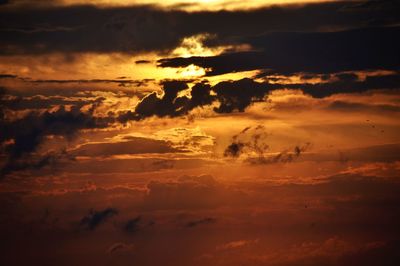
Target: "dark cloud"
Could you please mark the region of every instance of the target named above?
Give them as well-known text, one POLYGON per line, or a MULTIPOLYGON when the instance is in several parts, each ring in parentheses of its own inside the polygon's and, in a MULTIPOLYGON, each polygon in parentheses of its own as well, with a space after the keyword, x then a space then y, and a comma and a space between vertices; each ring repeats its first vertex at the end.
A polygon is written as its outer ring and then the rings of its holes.
POLYGON ((311 73, 333 73, 347 71, 378 69, 398 70, 400 66, 400 54, 398 48, 400 44, 400 27, 381 27, 379 28, 366 28, 335 32, 284 32, 272 33, 248 39, 247 42, 259 51, 228 53, 216 56, 204 57, 176 58, 162 59, 158 61, 160 67, 184 67, 193 64, 206 69, 206 75, 210 76, 242 71, 265 69, 270 73, 289 75, 300 72, 311 73))
POLYGON ((224 156, 227 157, 237 158, 244 154, 247 155, 254 153, 258 155, 259 157, 263 157, 265 152, 269 150, 269 146, 267 142, 268 133, 267 133, 266 129, 262 124, 257 126, 244 128, 242 131, 232 137, 231 142, 224 150, 224 156))
POLYGON ((205 83, 197 83, 192 87, 191 92, 191 98, 187 108, 185 109, 190 110, 198 106, 202 106, 211 104, 215 99, 215 97, 211 96, 211 87, 209 84, 205 83))
POLYGON ((157 50, 158 51, 168 50, 178 45, 183 34, 169 34, 174 26, 174 12, 166 12, 148 7, 112 8, 97 8, 93 6, 51 7, 45 8, 20 8, 13 10, 4 10, 0 11, 3 19, 0 28, 2 39, 0 46, 3 50, 2 54, 28 53, 39 54, 51 52, 140 52, 157 50), (18 49, 6 49, 10 45, 18 49), (161 43, 158 38, 164 39, 161 43))
MULTIPOLYGON (((178 92, 187 89, 186 81, 169 81, 163 83, 163 90, 164 94, 160 95, 156 92, 149 93, 139 102, 134 111, 129 111, 120 115, 118 120, 123 123, 130 120, 138 120, 153 116, 163 117, 167 116, 172 117, 184 115, 195 108, 209 105, 215 102, 219 104, 214 110, 217 113, 221 113, 244 112, 246 108, 255 102, 265 101, 269 92, 279 89, 299 89, 306 93, 317 98, 321 98, 340 93, 359 93, 371 90, 386 90, 399 89, 400 79, 400 75, 396 73, 384 75, 370 75, 361 81, 355 73, 339 73, 339 74, 330 75, 333 80, 321 83, 296 83, 286 84, 275 81, 273 84, 267 77, 265 81, 256 81, 249 78, 233 81, 224 81, 212 86, 205 82, 196 83, 192 88, 190 93, 191 97, 182 96, 178 97, 178 92)), ((232 146, 232 151, 235 149, 240 149, 241 144, 232 146)), ((322 77, 319 75, 309 75, 305 78, 322 77)))
POLYGON ((123 226, 124 231, 129 232, 127 233, 132 233, 136 232, 139 228, 140 225, 139 224, 141 221, 142 220, 141 216, 137 216, 136 218, 128 220, 124 227, 123 226))
POLYGON ((162 83, 164 95, 160 96, 155 92, 153 92, 145 96, 137 105, 135 109, 135 112, 138 118, 144 118, 149 116, 156 115, 161 117, 166 116, 176 116, 184 112, 183 108, 186 102, 187 101, 181 101, 187 97, 181 98, 177 98, 178 92, 179 92, 188 88, 186 82, 182 81, 164 81, 162 83))
POLYGON ((321 98, 340 93, 359 93, 364 92, 370 90, 385 90, 400 89, 400 75, 397 73, 394 74, 384 75, 368 76, 363 80, 356 79, 354 76, 347 76, 348 78, 343 78, 343 75, 337 75, 338 80, 324 83, 320 83, 312 84, 308 83, 286 84, 271 84, 269 85, 271 89, 279 89, 283 88, 294 89, 300 89, 304 92, 312 96, 317 98, 321 98))
POLYGON ((370 90, 395 90, 400 88, 400 75, 397 71, 393 73, 377 75, 367 75, 363 80, 355 73, 339 73, 326 75, 310 74, 302 74, 300 78, 306 82, 292 83, 286 84, 280 79, 268 76, 268 73, 262 73, 253 78, 263 78, 265 82, 259 82, 258 85, 264 85, 265 90, 288 89, 299 89, 308 94, 316 98, 322 98, 341 93, 361 93, 370 90), (307 82, 307 80, 312 78, 320 78, 326 82, 312 83, 307 82))
POLYGON ((190 221, 185 224, 185 227, 190 228, 192 228, 200 225, 207 224, 215 223, 216 221, 216 219, 214 218, 209 217, 205 218, 197 220, 190 221))
POLYGON ((9 157, 5 159, 5 163, 1 165, 0 177, 3 177, 13 172, 27 170, 38 170, 48 166, 54 167, 63 163, 68 162, 75 161, 75 157, 67 153, 65 149, 59 151, 51 151, 46 153, 39 156, 27 156, 22 161, 14 157, 9 157))
MULTIPOLYGON (((26 166, 26 162, 20 164, 19 160, 35 152, 40 145, 45 141, 46 137, 51 135, 64 137, 68 140, 73 138, 80 130, 85 129, 103 128, 108 126, 110 121, 109 118, 97 118, 92 115, 93 109, 87 113, 80 112, 79 108, 73 108, 68 111, 62 105, 57 111, 51 112, 47 111, 43 113, 36 112, 32 112, 21 119, 15 120, 0 119, 0 126, 2 133, 0 137, 0 141, 4 146, 3 152, 7 156, 6 163, 2 166, 1 175, 3 176, 14 169, 19 169, 22 164, 26 166)), ((37 163, 33 164, 35 168, 44 164, 43 163, 54 157, 45 157, 37 163)))
POLYGON ((192 88, 190 93, 191 97, 182 96, 178 97, 178 92, 187 89, 186 81, 167 81, 162 83, 164 95, 160 96, 157 92, 153 92, 145 96, 137 105, 134 112, 131 111, 120 115, 119 122, 125 122, 129 120, 139 120, 147 117, 154 116, 164 117, 167 116, 172 117, 186 114, 191 110, 197 107, 201 107, 209 105, 215 101, 219 102, 219 106, 214 108, 214 111, 218 113, 230 113, 236 111, 242 112, 255 101, 262 101, 265 95, 268 91, 268 85, 256 82, 247 78, 236 81, 224 81, 212 86, 204 82, 197 83, 192 88))
POLYGON ((227 157, 231 157, 236 158, 240 156, 244 147, 245 147, 245 144, 240 142, 236 142, 229 144, 224 151, 224 156, 227 157))
POLYGON ((22 119, 13 121, 7 121, 3 120, 1 125, 4 133, 2 135, 1 142, 12 138, 14 143, 10 145, 7 149, 11 155, 18 157, 27 152, 33 152, 42 140, 45 135, 59 135, 68 137, 72 137, 79 129, 100 127, 106 125, 100 120, 96 122, 95 118, 76 109, 68 111, 62 106, 60 109, 54 112, 46 112, 42 114, 32 112, 29 115, 22 119))
POLYGON ((46 97, 42 95, 37 95, 29 97, 20 95, 8 94, 9 98, 0 98, 0 105, 2 105, 6 108, 12 110, 40 109, 48 109, 59 106, 72 105, 76 108, 80 108, 86 105, 95 104, 93 105, 98 105, 106 99, 103 97, 94 97, 94 99, 79 99, 82 97, 76 97, 72 98, 61 96, 52 96, 46 97))
POLYGON ((277 32, 332 31, 336 30, 381 25, 394 25, 399 22, 398 14, 399 4, 387 1, 382 4, 378 4, 374 1, 368 1, 369 5, 361 7, 357 6, 358 2, 350 1, 288 6, 276 6, 246 11, 190 12, 171 10, 164 10, 149 6, 138 6, 103 8, 92 6, 53 6, 50 1, 41 1, 40 8, 33 4, 24 5, 14 8, 5 8, 0 10, 2 18, 0 22, 1 40, 0 44, 1 54, 37 54, 53 52, 128 52, 169 51, 177 46, 183 38, 197 34, 206 33, 216 36, 207 41, 207 45, 235 44, 250 43, 256 45, 267 40, 248 39, 252 36, 258 36, 267 32, 277 32))
POLYGON ((145 60, 138 60, 134 62, 136 63, 134 64, 148 64, 152 62, 153 61, 145 60))
POLYGON ((7 92, 7 90, 3 87, 0 86, 0 108, 1 106, 0 111, 1 115, 0 116, 0 120, 1 122, 4 118, 4 114, 3 114, 5 106, 4 105, 5 96, 7 92))
POLYGON ((247 163, 254 164, 261 164, 282 163, 288 163, 292 162, 296 159, 302 155, 302 153, 309 149, 310 145, 310 143, 306 143, 306 144, 300 146, 296 146, 291 150, 285 150, 275 155, 271 155, 267 156, 262 155, 257 157, 248 157, 246 160, 247 163))
POLYGON ((255 127, 245 127, 240 133, 233 136, 232 141, 225 149, 223 155, 226 157, 234 158, 245 157, 245 162, 252 164, 260 164, 283 163, 289 163, 296 159, 311 146, 309 142, 303 145, 299 145, 290 150, 285 150, 275 154, 274 153, 268 154, 266 153, 271 150, 267 140, 268 134, 263 125, 259 125, 255 127))
POLYGON ((346 82, 353 82, 357 80, 358 78, 358 76, 356 74, 352 73, 340 73, 335 76, 341 81, 346 82))
POLYGON ((227 81, 221 82, 215 85, 212 89, 217 95, 217 98, 221 105, 213 110, 219 113, 230 113, 234 111, 242 112, 252 103, 256 101, 262 101, 267 91, 265 86, 250 79, 246 78, 236 81, 227 81))
MULTIPOLYGON (((194 108, 217 102, 219 106, 213 109, 217 112, 226 113, 237 111, 241 112, 254 102, 263 100, 269 91, 282 88, 299 89, 315 97, 323 97, 342 92, 361 92, 372 89, 397 89, 400 81, 398 74, 375 76, 368 76, 362 81, 355 74, 347 73, 334 75, 335 79, 331 82, 312 84, 306 83, 286 84, 259 82, 249 79, 234 81, 221 82, 213 86, 206 83, 198 83, 193 86, 190 93, 191 97, 182 96, 178 97, 179 92, 188 88, 185 81, 166 81, 162 83, 164 93, 160 96, 154 92, 146 95, 137 106, 135 112, 130 111, 120 114, 118 119, 121 123, 131 119, 138 120, 154 115, 162 117, 184 115, 194 108)), ((4 98, 6 91, 3 89, 0 105, 11 109, 44 108, 48 105, 74 104, 73 108, 68 111, 63 107, 54 112, 47 111, 43 113, 33 112, 18 120, 5 120, 3 107, 2 112, 1 127, 3 133, 0 138, 0 142, 3 143, 2 152, 6 157, 6 163, 2 165, 2 176, 12 171, 26 169, 30 166, 35 169, 55 162, 57 158, 66 159, 72 159, 62 152, 58 154, 51 153, 35 159, 25 157, 35 152, 48 136, 53 135, 65 137, 67 140, 72 138, 82 129, 105 128, 115 120, 111 117, 102 118, 93 116, 93 111, 105 98, 99 97, 89 101, 75 101, 68 99, 55 97, 51 98, 35 97, 29 99, 21 97, 4 98), (92 104, 92 109, 85 113, 78 109, 86 104, 92 104)), ((143 146, 135 146, 135 140, 128 140, 134 147, 130 149, 123 144, 100 144, 83 146, 77 153, 82 154, 99 154, 103 152, 107 155, 120 154, 124 151, 128 153, 159 152, 179 152, 167 143, 147 141, 148 145, 143 146)), ((268 159, 263 158, 263 153, 268 147, 268 143, 260 143, 256 133, 254 139, 245 141, 238 139, 234 139, 223 154, 228 157, 239 157, 244 149, 256 154, 262 160, 255 160, 261 162, 277 162, 289 161, 297 157, 296 149, 280 153, 277 157, 268 159)), ((361 104, 350 104, 338 101, 332 103, 328 108, 336 110, 354 111, 369 107, 361 104)), ((373 107, 392 112, 398 112, 398 107, 386 105, 373 107)))
POLYGON ((18 76, 11 74, 0 74, 0 79, 9 78, 17 78, 18 76))
POLYGON ((120 242, 116 243, 115 243, 108 248, 106 253, 111 254, 116 253, 114 252, 124 251, 128 251, 133 249, 135 247, 131 244, 127 244, 120 242))
POLYGON ((120 115, 118 120, 123 123, 130 120, 138 120, 153 116, 164 117, 166 116, 173 117, 186 114, 191 110, 197 107, 211 104, 216 97, 211 96, 211 85, 204 83, 198 83, 193 86, 191 90, 191 98, 184 96, 177 96, 180 91, 188 89, 187 81, 170 80, 161 82, 163 93, 161 96, 156 92, 152 92, 143 97, 136 107, 134 111, 129 111, 120 115))
POLYGON ((99 225, 103 224, 107 219, 112 217, 118 214, 118 210, 113 208, 108 208, 101 211, 90 210, 89 214, 82 218, 79 225, 88 230, 92 230, 96 229, 99 225))

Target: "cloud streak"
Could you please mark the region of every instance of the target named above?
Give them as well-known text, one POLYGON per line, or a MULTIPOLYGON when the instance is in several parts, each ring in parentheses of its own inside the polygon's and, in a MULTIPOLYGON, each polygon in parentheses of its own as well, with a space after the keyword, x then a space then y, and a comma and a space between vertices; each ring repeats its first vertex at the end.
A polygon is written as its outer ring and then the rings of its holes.
POLYGON ((108 208, 101 211, 97 211, 93 210, 90 211, 89 214, 82 218, 80 222, 80 226, 81 226, 87 230, 93 230, 105 222, 110 218, 118 214, 118 210, 114 208, 108 208))

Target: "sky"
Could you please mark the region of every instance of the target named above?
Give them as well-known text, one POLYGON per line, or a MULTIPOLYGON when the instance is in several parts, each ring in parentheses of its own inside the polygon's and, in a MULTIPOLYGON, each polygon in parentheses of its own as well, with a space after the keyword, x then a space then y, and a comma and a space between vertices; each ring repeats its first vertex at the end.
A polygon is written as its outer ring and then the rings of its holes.
POLYGON ((0 0, 0 265, 126 265, 217 266, 256 265, 281 266, 385 266, 400 265, 400 74, 400 5, 397 1, 354 0, 342 1, 248 0, 161 1, 147 0, 0 0))

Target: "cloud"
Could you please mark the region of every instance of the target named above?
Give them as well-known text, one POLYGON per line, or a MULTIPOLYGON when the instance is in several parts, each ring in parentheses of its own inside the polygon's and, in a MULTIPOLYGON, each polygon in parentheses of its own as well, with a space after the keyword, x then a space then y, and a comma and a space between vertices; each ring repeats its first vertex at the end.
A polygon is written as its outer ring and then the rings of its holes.
MULTIPOLYGON (((255 102, 266 101, 270 92, 280 89, 300 89, 305 93, 317 98, 321 98, 341 93, 359 93, 371 90, 378 90, 399 89, 400 76, 399 73, 383 75, 367 75, 364 80, 358 79, 356 74, 352 73, 338 73, 332 76, 336 78, 330 81, 313 84, 308 82, 302 83, 293 83, 287 84, 278 82, 262 81, 255 81, 254 79, 246 78, 234 81, 222 81, 213 86, 205 82, 198 82, 190 89, 190 97, 186 96, 178 96, 178 93, 188 88, 185 81, 173 81, 163 82, 163 95, 160 96, 157 92, 152 92, 143 97, 134 110, 120 114, 118 120, 123 123, 132 120, 140 120, 151 116, 166 117, 174 117, 188 114, 192 110, 197 107, 216 105, 213 109, 216 113, 222 113, 243 112, 255 102)), ((383 108, 397 110, 388 106, 383 108)), ((240 147, 231 146, 234 149, 240 147)))
POLYGON ((137 105, 135 109, 135 113, 141 118, 148 117, 154 115, 161 116, 159 117, 168 116, 176 116, 183 113, 182 107, 184 106, 185 102, 180 100, 188 99, 186 97, 180 98, 177 97, 178 93, 179 92, 188 88, 186 82, 182 81, 162 81, 163 91, 164 93, 160 98, 156 92, 153 92, 145 96, 137 105))
POLYGON ((226 250, 228 250, 240 248, 250 245, 259 243, 258 242, 258 240, 236 240, 238 241, 233 241, 217 246, 216 249, 221 251, 226 250))
POLYGON ((197 220, 190 221, 185 224, 185 227, 190 228, 205 224, 211 224, 216 222, 216 219, 214 218, 209 217, 205 218, 197 220))
POLYGON ((239 133, 233 136, 230 144, 225 149, 223 153, 224 157, 232 158, 236 159, 240 157, 245 157, 244 162, 251 164, 260 164, 283 163, 289 163, 296 159, 310 147, 310 143, 295 146, 292 150, 293 151, 287 150, 282 151, 277 154, 266 154, 270 150, 270 146, 267 142, 268 134, 262 124, 254 127, 246 127, 239 133))
POLYGON ((72 137, 80 129, 102 127, 107 126, 100 118, 98 121, 91 115, 83 113, 76 109, 68 111, 62 106, 55 112, 44 112, 43 114, 35 113, 31 113, 22 119, 13 121, 8 121, 2 120, 1 125, 4 130, 5 134, 2 134, 1 142, 12 138, 13 140, 8 149, 7 149, 12 156, 18 157, 25 153, 34 151, 46 135, 59 135, 68 137, 72 137))
POLYGON ((17 78, 18 76, 17 75, 9 74, 0 74, 0 79, 13 78, 17 78))
POLYGON ((129 233, 133 233, 137 231, 140 223, 142 219, 141 216, 137 216, 136 218, 128 220, 124 227, 124 231, 128 232, 129 233))
POLYGON ((78 109, 86 105, 98 105, 102 103, 106 99, 103 97, 93 97, 84 99, 83 97, 70 97, 58 95, 52 96, 46 96, 40 95, 28 96, 14 95, 7 91, 7 97, 0 98, 0 105, 4 105, 5 109, 14 110, 27 110, 42 109, 49 110, 56 107, 69 105, 74 106, 78 109))
POLYGON ((329 96, 334 94, 345 93, 361 93, 370 90, 388 90, 399 89, 400 76, 398 72, 393 74, 381 75, 367 75, 365 79, 361 80, 354 78, 344 78, 342 74, 337 74, 336 76, 339 80, 328 82, 318 83, 314 84, 306 83, 282 84, 277 83, 273 85, 271 83, 269 88, 274 89, 286 88, 291 89, 300 89, 304 92, 316 98, 321 98, 329 96))
POLYGON ((80 226, 81 226, 87 230, 93 230, 105 222, 110 218, 118 214, 118 210, 113 208, 108 208, 101 211, 97 211, 93 210, 90 211, 89 214, 82 218, 80 222, 80 226))
MULTIPOLYGON (((205 42, 209 46, 250 43, 256 46, 267 41, 250 36, 259 36, 267 32, 317 32, 325 30, 329 32, 340 29, 359 28, 374 25, 394 25, 399 22, 398 14, 399 6, 388 1, 378 5, 375 0, 361 8, 351 1, 340 1, 302 5, 276 6, 244 11, 190 12, 162 9, 151 6, 99 7, 84 5, 54 6, 48 1, 39 8, 34 4, 0 10, 3 21, 0 27, 2 36, 0 46, 1 54, 40 54, 52 52, 70 53, 79 52, 97 52, 104 53, 115 52, 136 53, 153 51, 162 52, 169 51, 178 46, 183 38, 204 33, 208 33, 216 37, 205 42)), ((348 42, 352 43, 353 37, 348 42)), ((370 44, 364 43, 363 47, 370 44)), ((278 51, 279 55, 285 54, 278 51)))
POLYGON ((43 113, 36 112, 32 112, 21 119, 13 120, 7 120, 4 118, 0 120, 0 125, 3 133, 0 137, 0 142, 5 146, 4 151, 8 161, 2 166, 1 175, 7 174, 18 165, 18 160, 23 159, 25 155, 28 156, 37 150, 38 147, 45 141, 47 136, 61 136, 67 139, 71 139, 77 134, 79 130, 86 129, 103 128, 107 127, 110 122, 108 118, 97 118, 92 115, 93 109, 87 113, 82 112, 77 108, 73 108, 68 112, 63 105, 58 110, 53 112, 47 111, 43 113))
POLYGON ((295 146, 292 151, 288 150, 285 150, 275 155, 265 156, 252 157, 248 157, 245 161, 248 163, 257 165, 258 164, 262 164, 283 163, 288 163, 292 162, 298 158, 307 150, 308 150, 311 144, 310 143, 306 143, 306 144, 299 146, 295 146))
POLYGON ((215 102, 219 103, 219 106, 214 108, 214 112, 221 113, 242 112, 255 101, 262 101, 268 90, 265 84, 259 83, 247 78, 236 81, 224 81, 212 86, 206 83, 200 82, 195 84, 190 91, 190 97, 184 96, 178 96, 178 92, 188 89, 186 81, 165 81, 162 83, 163 87, 163 95, 161 96, 156 92, 152 92, 143 97, 134 110, 120 115, 118 119, 121 123, 131 120, 138 120, 153 116, 163 117, 167 116, 172 117, 184 115, 195 108, 210 105, 215 102))
POLYGON ((152 92, 144 96, 136 106, 134 111, 129 111, 120 115, 117 119, 121 122, 124 123, 130 120, 138 120, 153 116, 164 117, 174 117, 187 114, 190 111, 197 107, 201 107, 206 105, 210 105, 215 99, 215 97, 211 95, 211 85, 204 83, 196 83, 190 90, 191 97, 183 96, 178 96, 178 93, 184 90, 188 89, 187 81, 169 80, 161 82, 163 94, 161 96, 156 92, 152 92))
POLYGON ((264 85, 247 78, 236 81, 229 81, 221 82, 215 85, 212 89, 217 95, 217 98, 221 105, 213 110, 219 113, 230 113, 236 111, 243 112, 249 105, 255 101, 262 101, 267 91, 264 85))
POLYGON ((134 64, 148 64, 152 62, 153 61, 147 60, 138 60, 134 62, 136 63, 134 64))
MULTIPOLYGON (((126 8, 99 8, 89 5, 84 6, 52 7, 37 9, 28 7, 18 8, 7 12, 3 10, 2 14, 8 22, 1 29, 4 41, 0 46, 5 49, 9 44, 20 48, 17 53, 41 54, 51 52, 141 52, 157 50, 168 50, 178 45, 182 34, 168 36, 167 32, 173 25, 173 13, 163 12, 154 8, 141 6, 126 8), (24 40, 30 39, 32 45, 23 44, 24 40), (158 42, 159 37, 163 37, 163 42, 158 42), (44 31, 42 25, 49 25, 44 31), (40 42, 42 47, 37 46, 40 42), (23 23, 22 18, 26 19, 23 23)), ((12 50, 8 49, 1 54, 16 54, 12 50)))
POLYGON ((240 142, 233 142, 226 147, 224 151, 224 156, 227 157, 231 157, 236 158, 240 156, 244 147, 245 147, 245 144, 240 142))
POLYGON ((206 75, 210 76, 242 71, 267 69, 270 74, 290 75, 301 72, 306 73, 334 73, 346 71, 355 71, 377 69, 398 70, 400 66, 398 46, 400 46, 399 27, 374 27, 332 32, 285 32, 269 33, 262 36, 252 37, 247 40, 257 51, 225 53, 220 55, 207 57, 171 58, 158 60, 159 66, 164 67, 186 67, 192 64, 206 69, 206 75))
POLYGON ((113 142, 105 143, 90 143, 82 145, 70 153, 76 156, 107 156, 127 154, 137 154, 160 153, 160 154, 167 153, 171 153, 184 152, 186 151, 172 147, 172 143, 166 141, 153 139, 149 138, 139 137, 131 137, 124 139, 124 141, 112 143, 113 142))
POLYGON ((0 177, 4 177, 8 174, 18 171, 28 170, 39 170, 47 166, 53 167, 62 163, 67 162, 75 161, 75 157, 67 153, 65 149, 60 151, 53 151, 47 152, 39 156, 32 156, 28 158, 24 158, 23 160, 18 160, 10 161, 10 157, 7 157, 8 161, 1 165, 0 177))
POLYGON ((106 253, 111 254, 117 252, 126 251, 130 251, 135 248, 133 244, 127 244, 120 242, 112 244, 107 250, 106 253))
POLYGON ((250 126, 245 128, 237 134, 232 137, 231 142, 224 150, 224 157, 228 157, 237 158, 244 154, 250 155, 254 153, 258 155, 259 157, 263 157, 264 153, 269 149, 269 145, 266 142, 268 135, 264 126, 262 125, 252 127, 250 126))
POLYGON ((208 105, 212 103, 215 99, 216 98, 211 95, 211 91, 212 87, 209 84, 205 83, 196 83, 191 89, 191 98, 188 104, 188 107, 186 107, 187 110, 191 110, 196 107, 208 105))

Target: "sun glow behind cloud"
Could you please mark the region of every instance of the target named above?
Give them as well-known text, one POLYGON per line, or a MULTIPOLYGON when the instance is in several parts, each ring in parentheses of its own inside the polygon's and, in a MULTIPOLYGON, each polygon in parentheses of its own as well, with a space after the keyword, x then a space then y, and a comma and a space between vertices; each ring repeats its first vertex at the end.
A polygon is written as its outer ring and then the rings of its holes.
MULTIPOLYGON (((207 40, 216 37, 208 34, 200 34, 184 38, 178 46, 167 55, 159 55, 153 52, 134 55, 123 53, 76 53, 67 56, 59 53, 51 53, 43 55, 19 56, 20 55, 8 56, 3 56, 0 66, 3 69, 8 69, 8 72, 22 78, 18 84, 14 81, 7 85, 24 87, 23 81, 44 81, 48 80, 57 81, 67 81, 72 82, 76 79, 77 83, 83 80, 109 80, 121 78, 126 79, 141 80, 145 79, 157 81, 164 79, 184 79, 197 78, 205 76, 207 69, 192 64, 186 67, 179 68, 161 67, 157 67, 157 61, 165 56, 170 57, 180 57, 187 58, 197 56, 206 57, 219 55, 227 51, 247 51, 252 49, 247 45, 233 45, 208 47, 203 43, 207 40)), ((231 73, 206 78, 213 84, 221 80, 228 79, 235 80, 246 77, 250 74, 255 75, 258 71, 245 71, 243 72, 231 73)), ((67 86, 67 82, 62 85, 67 86)), ((4 79, 3 83, 8 82, 4 79)))
POLYGON ((182 57, 187 58, 193 56, 214 56, 220 54, 225 50, 233 47, 229 46, 219 46, 211 48, 212 47, 206 47, 203 43, 208 39, 212 39, 214 36, 207 34, 200 34, 184 38, 179 46, 171 52, 170 56, 182 57))
MULTIPOLYGON (((120 6, 143 5, 154 5, 170 9, 176 9, 190 11, 197 11, 206 10, 210 11, 225 10, 254 9, 266 6, 288 4, 301 4, 319 2, 329 2, 326 0, 300 0, 302 1, 294 0, 255 0, 243 1, 221 0, 202 0, 198 1, 188 0, 166 0, 164 1, 152 0, 94 0, 90 1, 82 0, 61 0, 53 4, 70 5, 88 4, 103 6, 120 6)), ((333 2, 338 0, 329 0, 333 2)))

